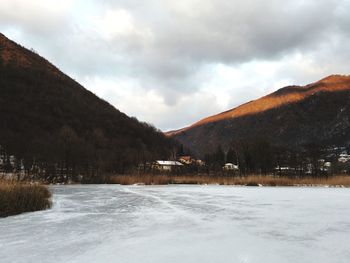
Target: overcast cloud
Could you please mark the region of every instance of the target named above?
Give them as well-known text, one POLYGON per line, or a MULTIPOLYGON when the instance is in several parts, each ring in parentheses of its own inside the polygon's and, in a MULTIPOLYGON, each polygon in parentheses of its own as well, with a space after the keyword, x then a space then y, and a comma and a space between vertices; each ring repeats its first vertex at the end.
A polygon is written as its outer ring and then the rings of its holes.
POLYGON ((86 87, 122 111, 143 121, 147 121, 164 130, 180 128, 209 115, 232 108, 242 103, 259 97, 289 84, 307 84, 334 73, 350 74, 350 0, 300 0, 292 1, 272 0, 266 1, 254 0, 143 0, 103 0, 60 0, 0 0, 0 31, 17 42, 36 51, 86 87))

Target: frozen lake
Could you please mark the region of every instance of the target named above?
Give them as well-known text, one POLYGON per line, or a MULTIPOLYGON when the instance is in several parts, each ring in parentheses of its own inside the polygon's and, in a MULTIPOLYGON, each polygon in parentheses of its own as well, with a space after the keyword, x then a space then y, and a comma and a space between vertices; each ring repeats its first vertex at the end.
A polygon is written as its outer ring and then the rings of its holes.
POLYGON ((25 214, 0 220, 0 262, 82 262, 154 263, 189 262, 203 263, 234 262, 303 262, 348 263, 350 259, 350 189, 332 188, 282 188, 215 186, 132 186, 107 185, 90 185, 86 186, 56 186, 52 188, 54 194, 52 210, 25 214))

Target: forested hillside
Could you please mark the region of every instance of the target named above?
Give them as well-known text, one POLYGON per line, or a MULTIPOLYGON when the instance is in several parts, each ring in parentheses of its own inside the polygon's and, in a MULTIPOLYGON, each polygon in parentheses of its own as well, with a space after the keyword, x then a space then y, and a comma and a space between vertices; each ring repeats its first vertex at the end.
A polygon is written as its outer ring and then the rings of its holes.
POLYGON ((201 120, 188 127, 176 131, 168 132, 167 135, 175 138, 201 157, 206 153, 211 153, 220 146, 226 151, 238 141, 245 141, 250 143, 260 138, 276 146, 297 149, 304 145, 310 144, 347 146, 350 141, 350 76, 333 75, 306 86, 292 86, 286 87, 266 96, 219 114, 201 120))
POLYGON ((23 167, 27 174, 49 180, 65 181, 71 179, 75 180, 82 176, 87 180, 96 180, 103 173, 124 173, 134 168, 138 163, 168 156, 173 144, 172 140, 166 137, 152 126, 129 117, 84 88, 78 83, 60 71, 46 60, 38 55, 18 45, 0 34, 0 144, 4 163, 8 163, 9 156, 14 155, 16 160, 12 164, 12 169, 19 170, 23 167))

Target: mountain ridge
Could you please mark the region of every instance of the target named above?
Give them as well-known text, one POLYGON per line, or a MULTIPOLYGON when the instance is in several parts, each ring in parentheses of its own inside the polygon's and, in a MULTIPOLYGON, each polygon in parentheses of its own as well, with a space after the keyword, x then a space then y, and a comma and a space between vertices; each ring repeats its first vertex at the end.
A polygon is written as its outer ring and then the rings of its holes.
POLYGON ((5 35, 0 32, 0 48, 1 60, 4 65, 6 65, 10 63, 14 63, 18 66, 25 68, 29 68, 34 66, 38 64, 45 64, 47 69, 53 73, 58 76, 62 74, 67 77, 67 75, 62 72, 55 66, 46 59, 38 54, 34 50, 30 50, 18 44, 10 39, 8 39, 5 35), (34 53, 38 56, 32 56, 32 53, 34 53))
POLYGON ((260 136, 278 146, 289 147, 298 147, 303 144, 311 143, 334 144, 346 144, 350 142, 350 75, 331 75, 315 82, 304 86, 287 86, 265 96, 232 109, 203 119, 189 126, 182 129, 165 133, 169 137, 174 138, 198 155, 203 155, 220 145, 226 148, 235 140, 249 140, 260 136))
POLYGON ((339 84, 332 87, 333 91, 337 90, 338 91, 350 89, 348 85, 342 85, 350 81, 350 75, 330 75, 316 82, 303 86, 292 85, 281 88, 272 93, 257 99, 242 104, 234 108, 225 111, 202 119, 189 126, 176 130, 165 132, 166 136, 172 136, 185 131, 194 127, 209 123, 213 123, 217 121, 233 118, 241 117, 247 115, 260 113, 276 107, 282 106, 285 104, 298 102, 312 95, 317 92, 327 91, 331 91, 328 86, 323 84, 339 84))
MULTIPOLYGON (((29 174, 34 166, 36 171, 52 171, 43 175, 47 180, 52 181, 51 175, 64 171, 71 171, 71 176, 79 174, 95 176, 103 172, 123 173, 134 167, 139 163, 157 158, 167 158, 173 143, 173 141, 151 125, 130 117, 120 111, 106 101, 97 96, 64 73, 44 58, 8 39, 4 35, 0 35, 0 117, 1 121, 0 136, 0 153, 4 156, 15 156, 19 163, 23 163, 29 174)), ((68 176, 62 175, 60 181, 68 180, 68 176)))

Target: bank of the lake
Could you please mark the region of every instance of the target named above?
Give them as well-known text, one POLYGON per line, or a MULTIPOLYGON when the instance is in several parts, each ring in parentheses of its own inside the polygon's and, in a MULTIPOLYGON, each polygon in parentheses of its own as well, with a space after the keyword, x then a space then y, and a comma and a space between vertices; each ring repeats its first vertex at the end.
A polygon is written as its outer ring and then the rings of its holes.
POLYGON ((135 184, 154 185, 181 184, 207 184, 230 185, 257 186, 318 186, 341 187, 350 187, 350 176, 346 175, 323 176, 315 177, 291 177, 283 176, 261 175, 236 176, 208 175, 204 174, 200 175, 193 174, 185 175, 162 175, 142 174, 140 175, 117 175, 106 177, 106 182, 113 184, 131 185, 135 184))

